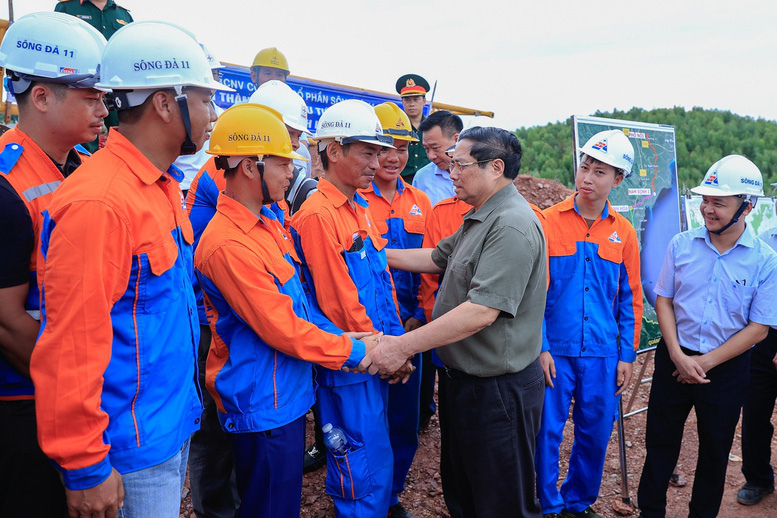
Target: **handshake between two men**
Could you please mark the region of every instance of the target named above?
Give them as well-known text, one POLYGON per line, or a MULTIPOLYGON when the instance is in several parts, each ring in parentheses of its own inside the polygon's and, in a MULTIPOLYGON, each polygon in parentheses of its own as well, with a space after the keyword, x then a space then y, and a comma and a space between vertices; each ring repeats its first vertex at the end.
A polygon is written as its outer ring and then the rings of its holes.
MULTIPOLYGON (((406 382, 415 369, 410 361, 414 355, 431 349, 448 345, 472 336, 492 324, 502 312, 498 309, 465 300, 426 325, 419 327, 400 336, 394 336, 379 334, 368 335, 361 333, 357 336, 352 334, 355 338, 361 338, 366 344, 366 354, 356 370, 362 373, 378 374, 382 377, 392 377, 390 383, 406 382)), ((431 248, 407 249, 387 249, 386 253, 389 266, 411 272, 439 274, 445 271, 433 261, 431 248)))
POLYGON ((349 332, 345 335, 364 341, 365 347, 365 357, 356 369, 350 369, 343 367, 342 371, 374 374, 378 374, 383 378, 391 378, 388 383, 393 384, 400 382, 405 384, 416 369, 411 361, 414 354, 404 355, 398 341, 401 337, 385 335, 381 333, 374 334, 349 332))

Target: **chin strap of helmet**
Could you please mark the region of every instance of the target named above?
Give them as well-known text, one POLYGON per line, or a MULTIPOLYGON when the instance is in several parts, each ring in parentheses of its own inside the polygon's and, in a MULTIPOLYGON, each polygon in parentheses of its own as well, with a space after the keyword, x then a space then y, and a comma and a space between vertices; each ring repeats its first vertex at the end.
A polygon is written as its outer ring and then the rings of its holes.
POLYGON ((266 205, 270 204, 274 202, 270 196, 269 190, 264 178, 265 163, 260 160, 255 162, 260 176, 262 189, 263 199, 262 204, 266 205))
POLYGON ((729 223, 719 230, 715 231, 710 230, 708 231, 712 233, 718 235, 722 234, 723 232, 733 225, 736 224, 744 211, 752 202, 747 198, 745 198, 735 214, 734 215, 729 223))
POLYGON ((186 140, 181 144, 180 155, 191 155, 195 154, 197 150, 195 144, 192 140, 191 131, 191 123, 187 100, 187 95, 183 92, 183 88, 179 86, 175 86, 176 94, 175 100, 178 104, 179 108, 186 131, 186 140))

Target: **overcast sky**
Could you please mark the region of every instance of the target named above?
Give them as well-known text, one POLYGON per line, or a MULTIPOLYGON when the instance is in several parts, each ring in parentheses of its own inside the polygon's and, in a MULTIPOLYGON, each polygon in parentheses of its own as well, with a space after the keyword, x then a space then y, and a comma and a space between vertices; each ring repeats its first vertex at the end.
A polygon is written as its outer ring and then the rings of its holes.
MULTIPOLYGON (((572 114, 591 114, 598 110, 683 106, 727 110, 738 114, 777 121, 777 1, 671 0, 609 2, 490 0, 393 0, 284 1, 212 0, 119 0, 119 4, 130 9, 135 20, 155 19, 173 21, 191 30, 222 61, 248 66, 259 49, 275 45, 289 58, 291 74, 392 93, 396 79, 406 72, 419 73, 431 82, 438 81, 435 101, 496 112, 495 124, 511 130, 565 119, 572 114)), ((16 19, 29 12, 53 9, 56 0, 14 0, 16 19)), ((7 5, 0 5, 0 16, 7 18, 7 5)))

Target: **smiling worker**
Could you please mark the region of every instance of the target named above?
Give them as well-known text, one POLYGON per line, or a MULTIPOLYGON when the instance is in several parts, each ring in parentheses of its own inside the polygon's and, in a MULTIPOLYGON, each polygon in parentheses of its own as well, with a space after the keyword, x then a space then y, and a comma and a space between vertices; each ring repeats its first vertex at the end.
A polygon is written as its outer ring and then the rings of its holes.
MULTIPOLYGON (((375 107, 375 112, 381 123, 384 135, 393 138, 395 149, 388 148, 380 153, 378 170, 369 188, 360 191, 368 202, 381 236, 386 239, 388 248, 421 248, 432 204, 424 193, 408 184, 400 175, 408 158, 409 144, 418 142, 407 115, 394 103, 387 102, 375 107)), ((407 383, 390 385, 388 415, 392 449, 394 457, 394 477, 389 517, 394 518, 412 518, 412 514, 407 511, 399 501, 398 496, 404 489, 404 484, 418 446, 420 378, 421 355, 417 355, 412 359, 416 370, 407 383)), ((396 291, 402 323, 407 331, 417 328, 427 321, 419 304, 418 293, 420 286, 420 274, 391 269, 392 278, 396 291)))
MULTIPOLYGON (((371 106, 360 100, 345 100, 327 109, 319 119, 316 137, 325 175, 319 182, 319 188, 302 206, 292 219, 291 226, 298 252, 306 268, 306 276, 325 315, 341 329, 367 332, 404 333, 384 249, 386 245, 365 200, 357 191, 368 187, 376 175, 381 151, 392 146, 393 138, 384 135, 380 122, 371 106)), ((317 394, 321 422, 340 426, 348 437, 352 449, 347 455, 337 455, 328 449, 326 492, 333 497, 337 517, 387 516, 392 491, 393 459, 387 418, 388 383, 376 376, 344 373, 336 370, 317 368, 319 386, 317 394)))
POLYGON ((770 326, 777 324, 777 254, 763 241, 757 238, 745 221, 759 197, 764 196, 761 172, 754 163, 741 155, 728 155, 710 167, 700 185, 691 191, 704 197, 700 209, 706 227, 679 233, 670 242, 655 290, 657 295, 656 308, 662 338, 656 349, 655 366, 648 408, 646 435, 646 458, 637 494, 642 517, 665 517, 667 487, 679 455, 685 422, 692 407, 695 411, 698 423, 699 447, 689 514, 695 517, 717 517, 723 495, 729 454, 749 382, 750 348, 766 337, 770 326))

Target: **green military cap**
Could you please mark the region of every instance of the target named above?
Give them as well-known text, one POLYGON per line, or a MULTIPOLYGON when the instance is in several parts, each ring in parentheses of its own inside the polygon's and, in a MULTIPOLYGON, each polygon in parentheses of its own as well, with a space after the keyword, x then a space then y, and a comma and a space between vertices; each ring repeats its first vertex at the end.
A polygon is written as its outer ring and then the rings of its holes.
POLYGON ((405 74, 398 79, 396 83, 396 91, 401 97, 422 95, 424 97, 430 88, 429 84, 422 76, 415 74, 405 74))

